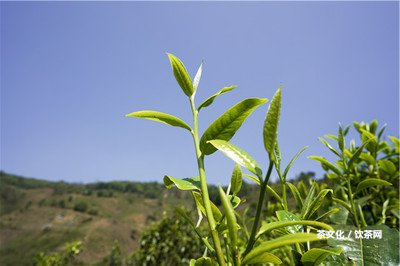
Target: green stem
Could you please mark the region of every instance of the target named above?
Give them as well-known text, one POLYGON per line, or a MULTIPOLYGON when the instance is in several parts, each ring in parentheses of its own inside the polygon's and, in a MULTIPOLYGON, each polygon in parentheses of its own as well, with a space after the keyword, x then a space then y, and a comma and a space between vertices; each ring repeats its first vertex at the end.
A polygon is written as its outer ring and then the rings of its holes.
POLYGON ((354 201, 353 196, 353 195, 351 187, 350 179, 348 176, 347 181, 347 185, 349 197, 350 202, 351 206, 352 213, 355 219, 356 226, 359 228, 360 228, 360 224, 358 218, 357 212, 354 201))
POLYGON ((287 210, 287 201, 286 188, 286 184, 285 180, 282 184, 282 201, 284 210, 287 210))
POLYGON ((220 266, 224 266, 226 265, 224 257, 221 246, 220 240, 216 228, 216 224, 213 215, 210 202, 205 171, 204 166, 204 157, 201 153, 199 144, 198 131, 198 112, 195 107, 194 100, 194 96, 190 97, 190 102, 193 115, 193 131, 192 133, 195 147, 199 173, 201 185, 201 192, 207 219, 209 227, 214 244, 214 246, 218 262, 220 266))
POLYGON ((273 163, 274 162, 270 161, 267 173, 265 178, 261 186, 258 203, 257 206, 256 215, 253 224, 251 233, 250 238, 245 251, 243 255, 243 257, 249 253, 252 248, 254 244, 260 218, 266 192, 266 188, 272 171, 273 163))

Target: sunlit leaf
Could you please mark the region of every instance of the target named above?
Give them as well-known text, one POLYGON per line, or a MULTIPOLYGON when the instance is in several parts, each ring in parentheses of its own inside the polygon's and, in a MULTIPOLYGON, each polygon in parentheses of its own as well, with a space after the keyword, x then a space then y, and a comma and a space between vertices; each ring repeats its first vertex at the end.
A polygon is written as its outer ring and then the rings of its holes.
POLYGON ((175 185, 178 189, 183 190, 201 190, 200 180, 199 176, 192 177, 190 178, 180 179, 165 175, 163 181, 164 181, 164 185, 169 189, 173 187, 175 185))
POLYGON ((396 171, 396 167, 393 162, 392 162, 388 160, 379 160, 378 163, 381 169, 387 173, 390 174, 394 174, 396 171))
POLYGON ((242 173, 241 168, 239 164, 236 164, 232 173, 231 182, 231 189, 233 194, 235 195, 240 191, 242 184, 242 173))
POLYGON ((164 113, 156 111, 146 110, 142 110, 144 111, 139 111, 130 113, 125 116, 127 117, 131 117, 142 118, 159 122, 169 125, 184 128, 190 131, 191 131, 191 128, 185 122, 178 118, 169 114, 164 113))
POLYGON ((195 93, 197 89, 201 78, 202 73, 202 69, 203 63, 201 63, 195 76, 193 80, 193 87, 195 93))
POLYGON ((330 150, 336 155, 340 157, 341 157, 340 153, 330 144, 324 139, 320 137, 317 139, 321 142, 330 150))
POLYGON ((298 152, 297 153, 291 160, 285 169, 283 175, 285 181, 288 173, 288 172, 295 161, 301 154, 303 152, 309 147, 307 146, 305 147, 304 147, 298 152))
POLYGON ((208 143, 208 141, 217 139, 222 140, 229 141, 233 137, 236 132, 241 126, 248 116, 259 106, 267 102, 267 99, 255 98, 250 98, 240 102, 234 106, 229 109, 211 124, 206 130, 203 134, 200 140, 200 148, 203 155, 209 155, 213 153, 217 150, 212 144, 208 143))
POLYGON ((269 155, 271 159, 275 159, 274 152, 277 137, 278 125, 280 116, 281 102, 281 96, 282 98, 281 90, 281 86, 280 86, 273 97, 268 109, 266 118, 264 124, 263 135, 265 148, 269 155))
POLYGON ((284 235, 286 236, 279 237, 269 241, 263 242, 247 254, 243 260, 243 264, 246 264, 254 258, 257 257, 266 252, 283 246, 290 245, 298 243, 302 243, 312 241, 317 241, 319 240, 317 234, 299 233, 295 233, 297 234, 284 235))
POLYGON ((302 209, 303 207, 303 200, 301 196, 299 191, 296 186, 295 186, 289 182, 286 182, 286 183, 291 191, 293 196, 294 197, 299 208, 302 209))
POLYGON ((322 203, 325 197, 329 192, 333 193, 334 192, 330 189, 322 189, 316 197, 311 203, 306 211, 306 212, 303 218, 307 219, 309 218, 318 210, 322 203))
POLYGON ((341 176, 342 174, 340 170, 334 165, 328 161, 324 158, 319 156, 310 156, 307 158, 315 160, 321 163, 322 167, 326 167, 326 168, 331 170, 337 174, 337 175, 341 176))
POLYGON ((193 94, 195 90, 194 90, 192 82, 190 77, 184 65, 179 58, 172 54, 168 53, 167 54, 169 58, 172 69, 176 80, 181 88, 185 94, 189 97, 193 94))
POLYGON ((238 164, 244 167, 251 172, 256 175, 260 178, 262 178, 262 171, 260 167, 256 161, 249 155, 244 151, 238 147, 226 141, 218 139, 216 139, 208 142, 208 143, 222 152, 227 156, 238 164))
POLYGON ((225 87, 220 90, 216 93, 208 98, 202 103, 200 105, 198 108, 198 111, 203 108, 208 106, 212 104, 217 97, 236 88, 238 86, 228 86, 230 87, 225 87))
MULTIPOLYGON (((204 204, 202 197, 202 195, 198 192, 193 191, 192 194, 196 204, 197 208, 206 216, 207 216, 205 209, 204 204)), ((222 214, 218 208, 214 203, 210 201, 211 205, 211 209, 215 220, 218 221, 222 219, 222 214)))
POLYGON ((393 185, 391 183, 381 179, 373 178, 369 178, 360 182, 357 186, 356 192, 354 193, 357 193, 363 190, 364 189, 375 186, 389 186, 393 185))

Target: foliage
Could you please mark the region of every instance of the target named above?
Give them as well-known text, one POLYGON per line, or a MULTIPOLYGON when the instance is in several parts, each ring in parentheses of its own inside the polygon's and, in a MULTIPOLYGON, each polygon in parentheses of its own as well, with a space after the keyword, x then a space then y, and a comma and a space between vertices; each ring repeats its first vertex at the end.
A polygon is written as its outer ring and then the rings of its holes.
POLYGON ((201 256, 204 249, 192 228, 181 216, 175 214, 171 217, 165 216, 159 221, 151 225, 143 234, 140 240, 140 247, 138 251, 134 253, 127 263, 129 265, 188 265, 191 258, 201 256))
POLYGON ((82 212, 86 212, 86 211, 88 208, 88 204, 85 202, 82 201, 77 203, 74 206, 74 210, 77 211, 82 212))
MULTIPOLYGON (((237 86, 226 87, 210 97, 196 108, 195 97, 202 71, 202 63, 192 82, 187 70, 181 60, 174 55, 168 54, 173 72, 177 82, 189 100, 193 121, 192 127, 181 119, 169 114, 148 110, 129 113, 128 117, 143 118, 186 129, 192 135, 198 168, 198 176, 181 179, 170 176, 164 176, 164 183, 167 188, 175 187, 192 193, 199 216, 196 225, 200 225, 205 215, 208 226, 208 233, 200 233, 191 218, 182 214, 206 249, 202 257, 190 260, 190 265, 241 265, 262 263, 314 265, 327 262, 331 259, 339 261, 344 258, 364 264, 368 261, 363 258, 351 259, 337 244, 320 240, 316 233, 316 229, 335 230, 327 222, 343 225, 353 224, 359 229, 368 225, 383 224, 398 227, 399 204, 398 200, 399 160, 399 139, 391 137, 394 147, 381 140, 383 129, 376 133, 378 126, 376 120, 369 124, 353 124, 360 134, 362 142, 357 148, 353 141, 348 148, 344 139, 350 128, 339 128, 338 136, 328 135, 327 137, 337 142, 338 148, 333 147, 327 140, 320 138, 321 142, 339 158, 336 162, 330 162, 321 156, 310 156, 309 158, 318 161, 327 172, 330 185, 313 181, 305 174, 295 184, 288 181, 288 173, 293 163, 307 147, 302 148, 298 153, 294 155, 286 167, 282 169, 281 160, 282 156, 278 144, 278 128, 282 102, 282 85, 278 88, 269 105, 263 128, 263 141, 268 160, 268 167, 265 172, 249 153, 229 142, 250 114, 269 100, 260 98, 251 98, 243 100, 226 111, 205 130, 200 139, 198 127, 199 114, 202 109, 211 105, 217 97, 231 90, 237 86), (222 204, 222 212, 210 197, 204 164, 204 158, 218 150, 222 152, 236 163, 229 186, 225 190, 220 186, 217 197, 222 204), (238 211, 241 200, 238 196, 240 191, 242 180, 241 166, 252 174, 243 174, 259 186, 259 197, 254 211, 249 218, 247 208, 242 215, 238 211), (275 191, 268 183, 273 170, 278 174, 281 191, 275 191), (287 187, 295 200, 294 208, 288 203, 287 187), (266 194, 272 195, 274 201, 267 201, 267 209, 263 212, 266 194), (263 219, 263 213, 269 215, 263 219), (342 213, 347 211, 351 216, 342 213)), ((390 258, 382 257, 381 263, 399 263, 398 257, 390 258)), ((396 233, 387 237, 395 242, 396 233)), ((158 258, 158 262, 164 262, 164 258, 158 258)))
POLYGON ((36 256, 35 265, 38 266, 63 266, 68 265, 74 260, 75 256, 79 254, 82 250, 82 242, 80 241, 75 241, 77 242, 72 242, 65 245, 62 251, 49 254, 40 253, 36 256))

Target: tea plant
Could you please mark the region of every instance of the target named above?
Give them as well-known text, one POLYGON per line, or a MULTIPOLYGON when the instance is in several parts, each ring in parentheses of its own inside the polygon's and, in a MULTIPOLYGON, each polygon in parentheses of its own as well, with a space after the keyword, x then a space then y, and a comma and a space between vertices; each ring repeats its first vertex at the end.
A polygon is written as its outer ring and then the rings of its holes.
MULTIPOLYGON (((340 254, 341 249, 311 249, 311 242, 319 240, 317 234, 309 232, 319 227, 328 230, 334 230, 330 225, 309 219, 319 209, 325 196, 330 190, 324 189, 316 197, 310 196, 303 203, 301 218, 287 211, 286 192, 286 176, 292 164, 301 152, 294 157, 282 174, 280 170, 280 154, 277 142, 277 134, 281 105, 281 86, 276 92, 269 106, 264 124, 263 137, 265 149, 268 155, 268 167, 265 175, 257 162, 248 154, 238 147, 228 142, 235 134, 249 115, 257 108, 269 100, 261 98, 251 98, 243 100, 226 111, 207 128, 199 139, 198 123, 200 110, 209 106, 222 94, 233 90, 236 86, 225 87, 207 99, 196 107, 195 96, 201 78, 202 68, 202 63, 192 81, 183 63, 174 55, 168 54, 175 78, 184 93, 188 98, 192 114, 193 123, 192 127, 182 120, 172 115, 156 111, 143 110, 131 113, 126 116, 147 119, 186 129, 192 135, 198 168, 198 176, 184 179, 180 179, 169 176, 164 176, 164 183, 169 188, 175 185, 178 189, 191 191, 199 213, 199 220, 196 224, 184 213, 182 215, 193 227, 205 247, 204 256, 196 260, 192 260, 190 264, 199 265, 225 264, 241 265, 261 263, 282 263, 281 259, 272 253, 281 251, 276 250, 282 247, 290 249, 290 245, 294 245, 299 255, 310 260, 317 259, 320 255, 329 254, 340 254), (237 163, 233 171, 232 178, 227 190, 219 189, 219 193, 223 209, 223 214, 209 198, 204 161, 205 157, 213 153, 219 150, 237 163), (242 177, 241 167, 245 168, 256 176, 247 175, 247 177, 259 184, 260 188, 256 212, 249 232, 245 221, 235 210, 240 203, 240 199, 237 195, 241 187, 242 177), (261 217, 267 191, 275 196, 283 206, 283 210, 277 214, 277 220, 260 226, 261 217), (278 195, 268 184, 274 166, 284 186, 282 197, 278 195), (209 235, 203 235, 195 229, 201 222, 204 214, 208 223, 209 235), (281 234, 275 237, 272 233, 280 230, 281 234), (211 236, 212 243, 208 242, 211 236)), ((295 263, 295 258, 290 254, 290 263, 295 263)))

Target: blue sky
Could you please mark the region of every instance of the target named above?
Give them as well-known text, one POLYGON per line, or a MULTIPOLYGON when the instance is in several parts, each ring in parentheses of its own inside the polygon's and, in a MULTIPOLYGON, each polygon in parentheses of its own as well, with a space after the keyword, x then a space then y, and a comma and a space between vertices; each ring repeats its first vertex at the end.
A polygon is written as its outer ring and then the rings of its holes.
MULTIPOLYGON (((219 98, 200 115, 200 129, 203 130, 227 108, 247 97, 265 97, 270 99, 279 84, 283 84, 283 102, 279 136, 283 162, 287 162, 299 149, 306 145, 311 146, 293 167, 290 175, 294 176, 301 171, 315 171, 321 177, 322 171, 318 164, 306 158, 309 155, 321 155, 332 158, 316 138, 328 133, 336 133, 339 121, 344 125, 356 121, 378 119, 381 125, 387 123, 387 135, 399 135, 399 2, 135 2, 1 2, 1 169, 8 172, 45 179, 87 182, 119 179, 139 181, 161 181, 164 174, 182 178, 198 174, 191 136, 184 130, 152 122, 124 117, 125 113, 145 109, 152 109, 176 115, 191 124, 190 105, 173 77, 165 52, 174 53, 182 59, 191 74, 195 73, 200 62, 204 60, 203 76, 197 95, 197 104, 226 85, 238 85, 237 89, 219 98)), ((263 165, 267 165, 267 155, 263 148, 262 129, 267 104, 256 110, 231 141, 246 150, 263 165)), ((218 152, 205 159, 209 182, 226 184, 230 178, 234 163, 218 152)), ((351 133, 347 141, 357 135, 351 133)))

